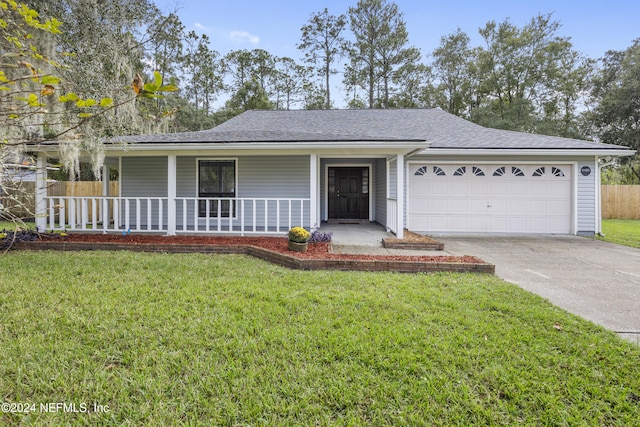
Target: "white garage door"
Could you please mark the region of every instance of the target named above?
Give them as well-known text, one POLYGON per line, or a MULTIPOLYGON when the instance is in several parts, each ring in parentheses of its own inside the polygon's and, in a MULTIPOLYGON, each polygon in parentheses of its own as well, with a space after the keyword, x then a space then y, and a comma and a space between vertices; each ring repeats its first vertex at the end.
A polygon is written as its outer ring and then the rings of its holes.
POLYGON ((498 232, 521 233, 556 233, 567 234, 571 232, 572 190, 572 169, 571 165, 471 164, 433 164, 426 163, 409 165, 408 228, 412 230, 431 232, 498 232))

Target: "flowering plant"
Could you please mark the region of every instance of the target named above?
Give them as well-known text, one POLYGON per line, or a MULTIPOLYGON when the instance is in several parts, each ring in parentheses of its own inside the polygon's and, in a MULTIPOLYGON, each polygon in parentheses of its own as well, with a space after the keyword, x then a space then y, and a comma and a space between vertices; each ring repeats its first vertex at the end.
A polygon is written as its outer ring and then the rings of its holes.
POLYGON ((297 226, 290 229, 288 235, 288 239, 293 242, 301 243, 305 243, 309 241, 311 234, 305 229, 301 227, 297 226))

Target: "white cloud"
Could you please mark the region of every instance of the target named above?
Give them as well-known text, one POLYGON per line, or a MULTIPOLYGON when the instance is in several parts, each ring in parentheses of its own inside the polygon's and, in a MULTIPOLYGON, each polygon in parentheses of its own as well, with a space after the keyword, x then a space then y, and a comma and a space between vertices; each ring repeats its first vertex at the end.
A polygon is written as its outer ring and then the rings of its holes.
POLYGON ((194 25, 195 28, 205 32, 210 32, 213 30, 198 22, 197 21, 194 25))
POLYGON ((245 31, 230 31, 227 36, 232 40, 236 42, 243 43, 248 41, 250 43, 255 45, 260 42, 260 38, 257 36, 245 31))

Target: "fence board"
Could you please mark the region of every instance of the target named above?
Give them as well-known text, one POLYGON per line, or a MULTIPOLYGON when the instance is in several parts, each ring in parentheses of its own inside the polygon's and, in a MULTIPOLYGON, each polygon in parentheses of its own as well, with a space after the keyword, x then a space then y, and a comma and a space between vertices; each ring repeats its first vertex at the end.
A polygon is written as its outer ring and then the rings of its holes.
POLYGON ((602 205, 602 218, 607 219, 625 219, 640 220, 640 185, 601 185, 602 205))
MULTIPOLYGON (((35 210, 35 183, 31 182, 21 182, 17 188, 11 189, 11 197, 4 197, 1 202, 8 208, 13 215, 23 218, 33 217, 35 210)), ((98 181, 78 181, 72 182, 58 181, 47 184, 47 196, 102 196, 102 182, 98 181)), ((109 185, 109 196, 119 196, 119 181, 111 181, 109 185)))

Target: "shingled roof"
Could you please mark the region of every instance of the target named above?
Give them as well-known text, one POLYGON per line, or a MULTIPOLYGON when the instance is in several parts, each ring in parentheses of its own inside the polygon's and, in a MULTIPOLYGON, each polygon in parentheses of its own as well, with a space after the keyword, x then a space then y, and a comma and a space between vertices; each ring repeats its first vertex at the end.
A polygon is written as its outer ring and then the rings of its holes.
POLYGON ((210 130, 169 134, 126 137, 125 142, 148 143, 202 143, 267 142, 350 141, 425 141, 431 144, 429 149, 565 149, 629 150, 627 147, 559 137, 487 128, 473 123, 439 109, 391 109, 387 110, 314 110, 274 111, 258 110, 248 111, 210 130))

